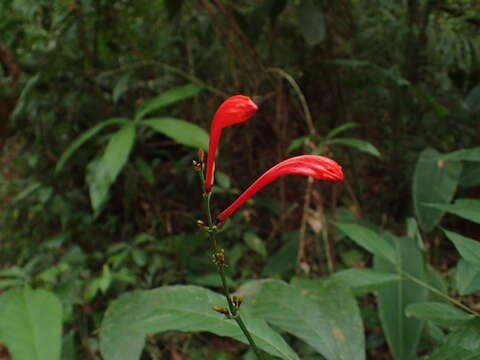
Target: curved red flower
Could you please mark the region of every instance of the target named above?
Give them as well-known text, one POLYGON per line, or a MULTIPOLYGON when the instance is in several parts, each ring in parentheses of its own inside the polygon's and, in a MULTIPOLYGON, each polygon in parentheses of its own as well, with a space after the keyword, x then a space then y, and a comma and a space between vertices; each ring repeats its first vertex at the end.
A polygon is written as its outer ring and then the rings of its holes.
POLYGON ((224 221, 244 203, 248 199, 258 192, 262 188, 277 178, 284 175, 291 174, 299 174, 313 177, 322 180, 343 180, 343 174, 341 166, 333 160, 327 157, 316 155, 301 155, 282 161, 264 173, 228 207, 216 217, 220 221, 224 221))
POLYGON ((243 95, 235 95, 224 101, 217 110, 215 114, 211 125, 207 163, 205 182, 205 188, 206 192, 210 192, 213 185, 214 167, 215 152, 218 145, 219 139, 223 128, 237 123, 246 121, 254 113, 258 110, 258 106, 248 97, 243 95))

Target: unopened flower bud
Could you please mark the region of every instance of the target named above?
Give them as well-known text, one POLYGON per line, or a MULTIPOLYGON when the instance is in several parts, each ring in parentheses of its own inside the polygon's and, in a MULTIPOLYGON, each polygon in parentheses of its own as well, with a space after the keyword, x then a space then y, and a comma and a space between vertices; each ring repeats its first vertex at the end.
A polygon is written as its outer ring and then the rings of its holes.
POLYGON ((197 156, 200 163, 203 163, 204 161, 205 153, 203 149, 198 149, 197 152, 197 156))
POLYGON ((224 315, 229 316, 230 314, 227 308, 226 308, 219 306, 213 306, 212 309, 213 310, 224 315))

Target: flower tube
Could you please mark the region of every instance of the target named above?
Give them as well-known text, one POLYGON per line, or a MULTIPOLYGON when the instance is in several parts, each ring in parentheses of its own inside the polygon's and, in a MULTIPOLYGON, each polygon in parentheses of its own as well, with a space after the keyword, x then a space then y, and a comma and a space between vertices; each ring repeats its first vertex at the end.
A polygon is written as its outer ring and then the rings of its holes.
POLYGON ((215 114, 211 125, 207 163, 205 182, 205 189, 207 193, 210 192, 213 185, 214 170, 215 166, 214 162, 215 158, 215 154, 218 144, 222 129, 225 127, 248 120, 250 116, 258 110, 258 106, 248 97, 243 95, 235 95, 224 101, 217 110, 215 114))
POLYGON ((234 212, 247 200, 255 194, 266 185, 270 183, 280 176, 291 174, 297 174, 309 176, 322 180, 332 180, 336 181, 343 180, 343 174, 341 166, 333 160, 327 157, 316 155, 301 155, 282 161, 264 173, 227 208, 217 216, 217 221, 224 221, 234 212))

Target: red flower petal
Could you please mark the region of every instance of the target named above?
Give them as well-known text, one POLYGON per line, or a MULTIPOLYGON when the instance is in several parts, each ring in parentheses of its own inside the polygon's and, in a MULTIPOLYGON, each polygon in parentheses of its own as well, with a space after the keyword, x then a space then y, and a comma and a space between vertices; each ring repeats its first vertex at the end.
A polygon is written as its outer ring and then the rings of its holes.
POLYGON ((243 95, 235 95, 224 101, 217 110, 215 114, 211 125, 207 164, 205 182, 205 190, 209 193, 213 185, 214 165, 215 153, 217 148, 222 129, 226 127, 237 123, 246 121, 254 113, 258 110, 258 106, 248 97, 243 95))
POLYGON ((281 176, 289 174, 299 174, 313 177, 322 180, 343 180, 343 174, 341 166, 331 159, 323 156, 315 155, 302 155, 282 161, 267 171, 262 175, 227 208, 216 217, 220 221, 224 221, 246 201, 266 185, 281 176))

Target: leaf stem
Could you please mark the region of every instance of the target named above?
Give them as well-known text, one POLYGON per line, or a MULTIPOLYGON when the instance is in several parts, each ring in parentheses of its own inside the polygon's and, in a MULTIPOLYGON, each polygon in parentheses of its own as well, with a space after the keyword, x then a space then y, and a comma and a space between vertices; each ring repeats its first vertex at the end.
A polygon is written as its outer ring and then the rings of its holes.
POLYGON ((458 300, 454 298, 453 298, 439 290, 426 283, 405 271, 398 269, 398 270, 401 274, 403 276, 423 287, 446 299, 457 306, 470 313, 480 318, 480 314, 462 303, 458 300))

